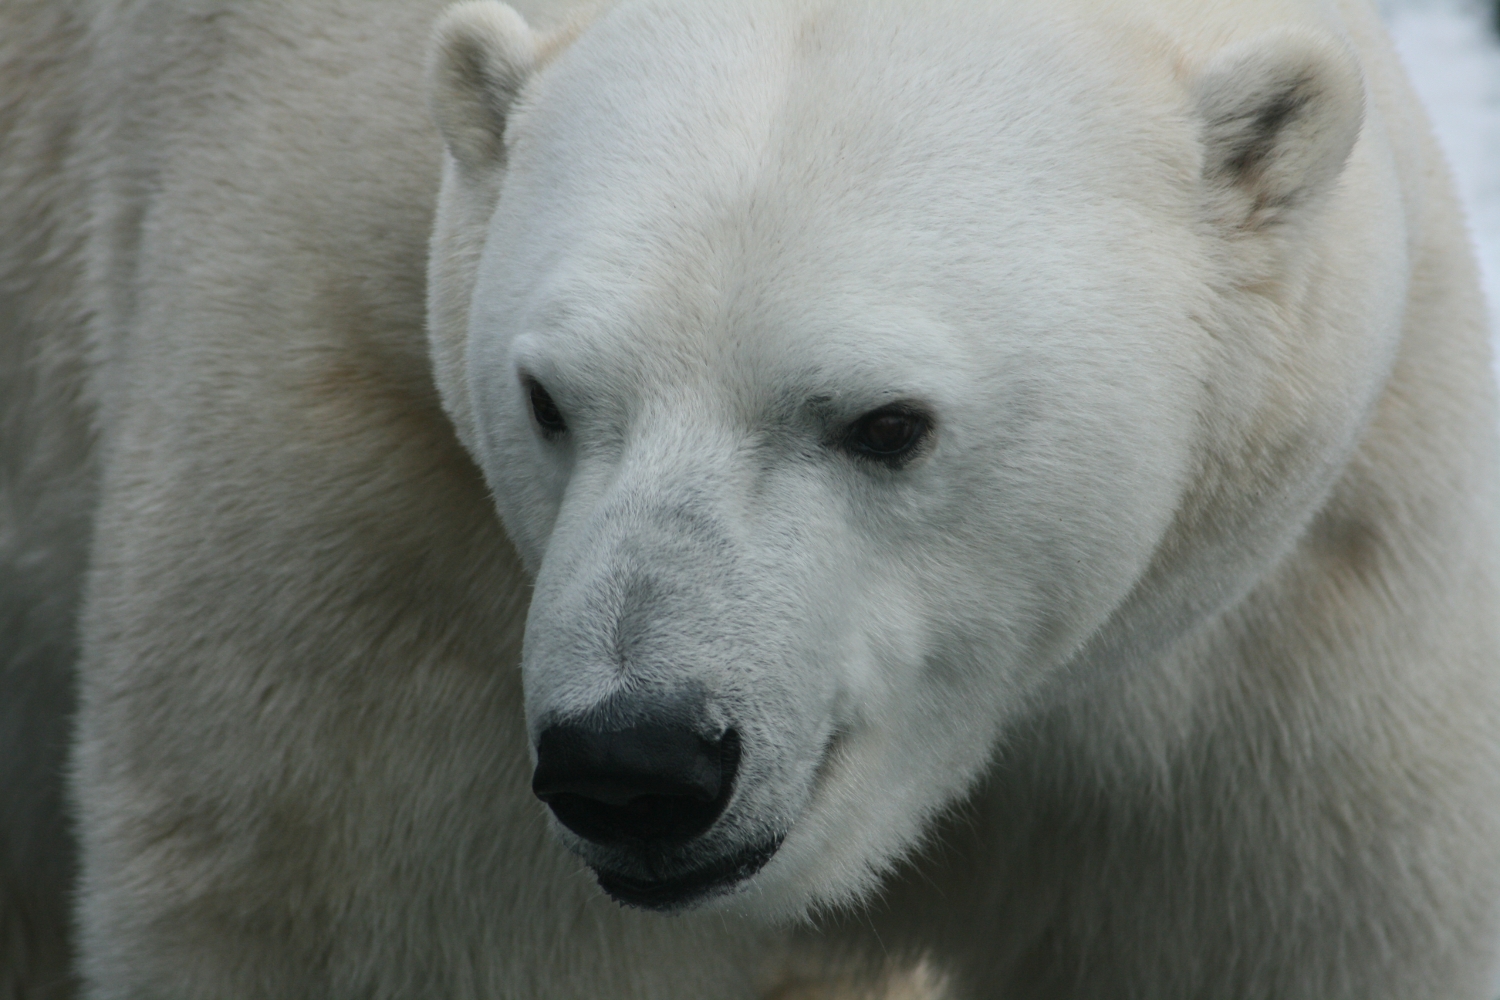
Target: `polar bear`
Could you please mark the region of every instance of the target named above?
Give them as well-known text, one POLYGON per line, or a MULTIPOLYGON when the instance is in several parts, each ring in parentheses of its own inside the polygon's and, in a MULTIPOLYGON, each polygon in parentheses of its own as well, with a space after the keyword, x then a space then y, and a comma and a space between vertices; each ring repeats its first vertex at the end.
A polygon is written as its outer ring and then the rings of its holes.
MULTIPOLYGON (((590 997, 1487 998, 1500 954, 1500 762, 1494 393, 1473 264, 1443 167, 1372 9, 1357 0, 714 0, 622 0, 606 5, 254 0, 66 5, 20 0, 2 10, 3 164, 6 479, 1 478, 7 685, 65 712, 76 614, 78 706, 70 775, 79 844, 77 972, 89 998, 590 997)), ((4 908, 15 929, 46 921, 68 870, 8 850, 4 908)), ((7 785, 36 791, 6 837, 57 821, 40 762, 7 785)), ((40 956, 10 991, 40 996, 61 946, 5 943, 40 956)))

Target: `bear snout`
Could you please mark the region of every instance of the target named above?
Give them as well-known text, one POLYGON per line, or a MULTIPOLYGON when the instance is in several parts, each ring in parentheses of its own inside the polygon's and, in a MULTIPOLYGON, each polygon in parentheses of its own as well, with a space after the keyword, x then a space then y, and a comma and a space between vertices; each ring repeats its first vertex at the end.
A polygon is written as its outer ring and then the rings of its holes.
POLYGON ((642 722, 624 728, 600 729, 578 724, 555 724, 542 731, 537 744, 538 761, 532 784, 534 794, 549 806, 560 823, 579 836, 600 845, 644 848, 684 843, 707 831, 722 814, 732 794, 740 756, 740 740, 734 729, 712 738, 676 723, 642 722))
POLYGON ((547 804, 560 824, 585 842, 573 847, 593 869, 601 889, 622 905, 661 911, 678 911, 730 890, 758 872, 779 849, 784 833, 753 834, 721 820, 734 794, 741 771, 742 737, 731 727, 713 736, 675 716, 667 720, 636 717, 629 725, 557 722, 543 728, 537 740, 537 762, 532 784, 534 794, 547 804))

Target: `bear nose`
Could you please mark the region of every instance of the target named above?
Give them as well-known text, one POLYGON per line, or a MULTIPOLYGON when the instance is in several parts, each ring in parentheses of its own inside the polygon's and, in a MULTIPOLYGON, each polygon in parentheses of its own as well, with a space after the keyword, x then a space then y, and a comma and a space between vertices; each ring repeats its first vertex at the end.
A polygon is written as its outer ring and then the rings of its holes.
POLYGON ((715 740, 680 726, 645 723, 607 732, 568 723, 545 728, 538 739, 538 762, 532 782, 533 793, 550 807, 560 823, 583 838, 604 845, 687 840, 709 829, 728 803, 740 757, 739 737, 732 729, 715 740))

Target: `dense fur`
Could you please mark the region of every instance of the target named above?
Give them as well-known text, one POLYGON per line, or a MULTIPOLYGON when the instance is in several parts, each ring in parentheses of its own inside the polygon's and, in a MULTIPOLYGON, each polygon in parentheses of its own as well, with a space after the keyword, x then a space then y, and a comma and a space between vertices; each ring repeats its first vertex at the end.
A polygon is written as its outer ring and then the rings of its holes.
POLYGON ((1486 997, 1500 941, 1500 763, 1494 400, 1474 271, 1445 175, 1372 10, 1307 2, 623 0, 615 6, 467 3, 439 18, 439 2, 13 2, 0 9, 0 680, 3 690, 0 988, 17 997, 66 996, 64 890, 73 870, 58 795, 74 658, 81 653, 73 786, 82 861, 75 946, 87 995, 100 998, 563 997, 1486 997), (527 787, 541 725, 685 695, 746 747, 735 799, 698 851, 779 844, 764 869, 673 916, 617 907, 587 871, 632 863, 555 827, 527 787), (929 433, 903 462, 875 465, 850 450, 851 421, 893 401, 924 415, 929 433), (540 435, 527 410, 532 383, 544 383, 567 418, 566 437, 540 435))

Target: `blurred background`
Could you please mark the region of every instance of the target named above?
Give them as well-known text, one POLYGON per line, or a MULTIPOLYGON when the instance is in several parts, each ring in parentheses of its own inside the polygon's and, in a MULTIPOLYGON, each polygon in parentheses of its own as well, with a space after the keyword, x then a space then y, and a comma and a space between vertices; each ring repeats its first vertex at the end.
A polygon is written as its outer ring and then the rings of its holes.
POLYGON ((1416 88, 1428 110, 1468 209, 1470 229, 1482 268, 1490 311, 1492 340, 1500 351, 1500 0, 1381 0, 1381 5, 1416 88))

